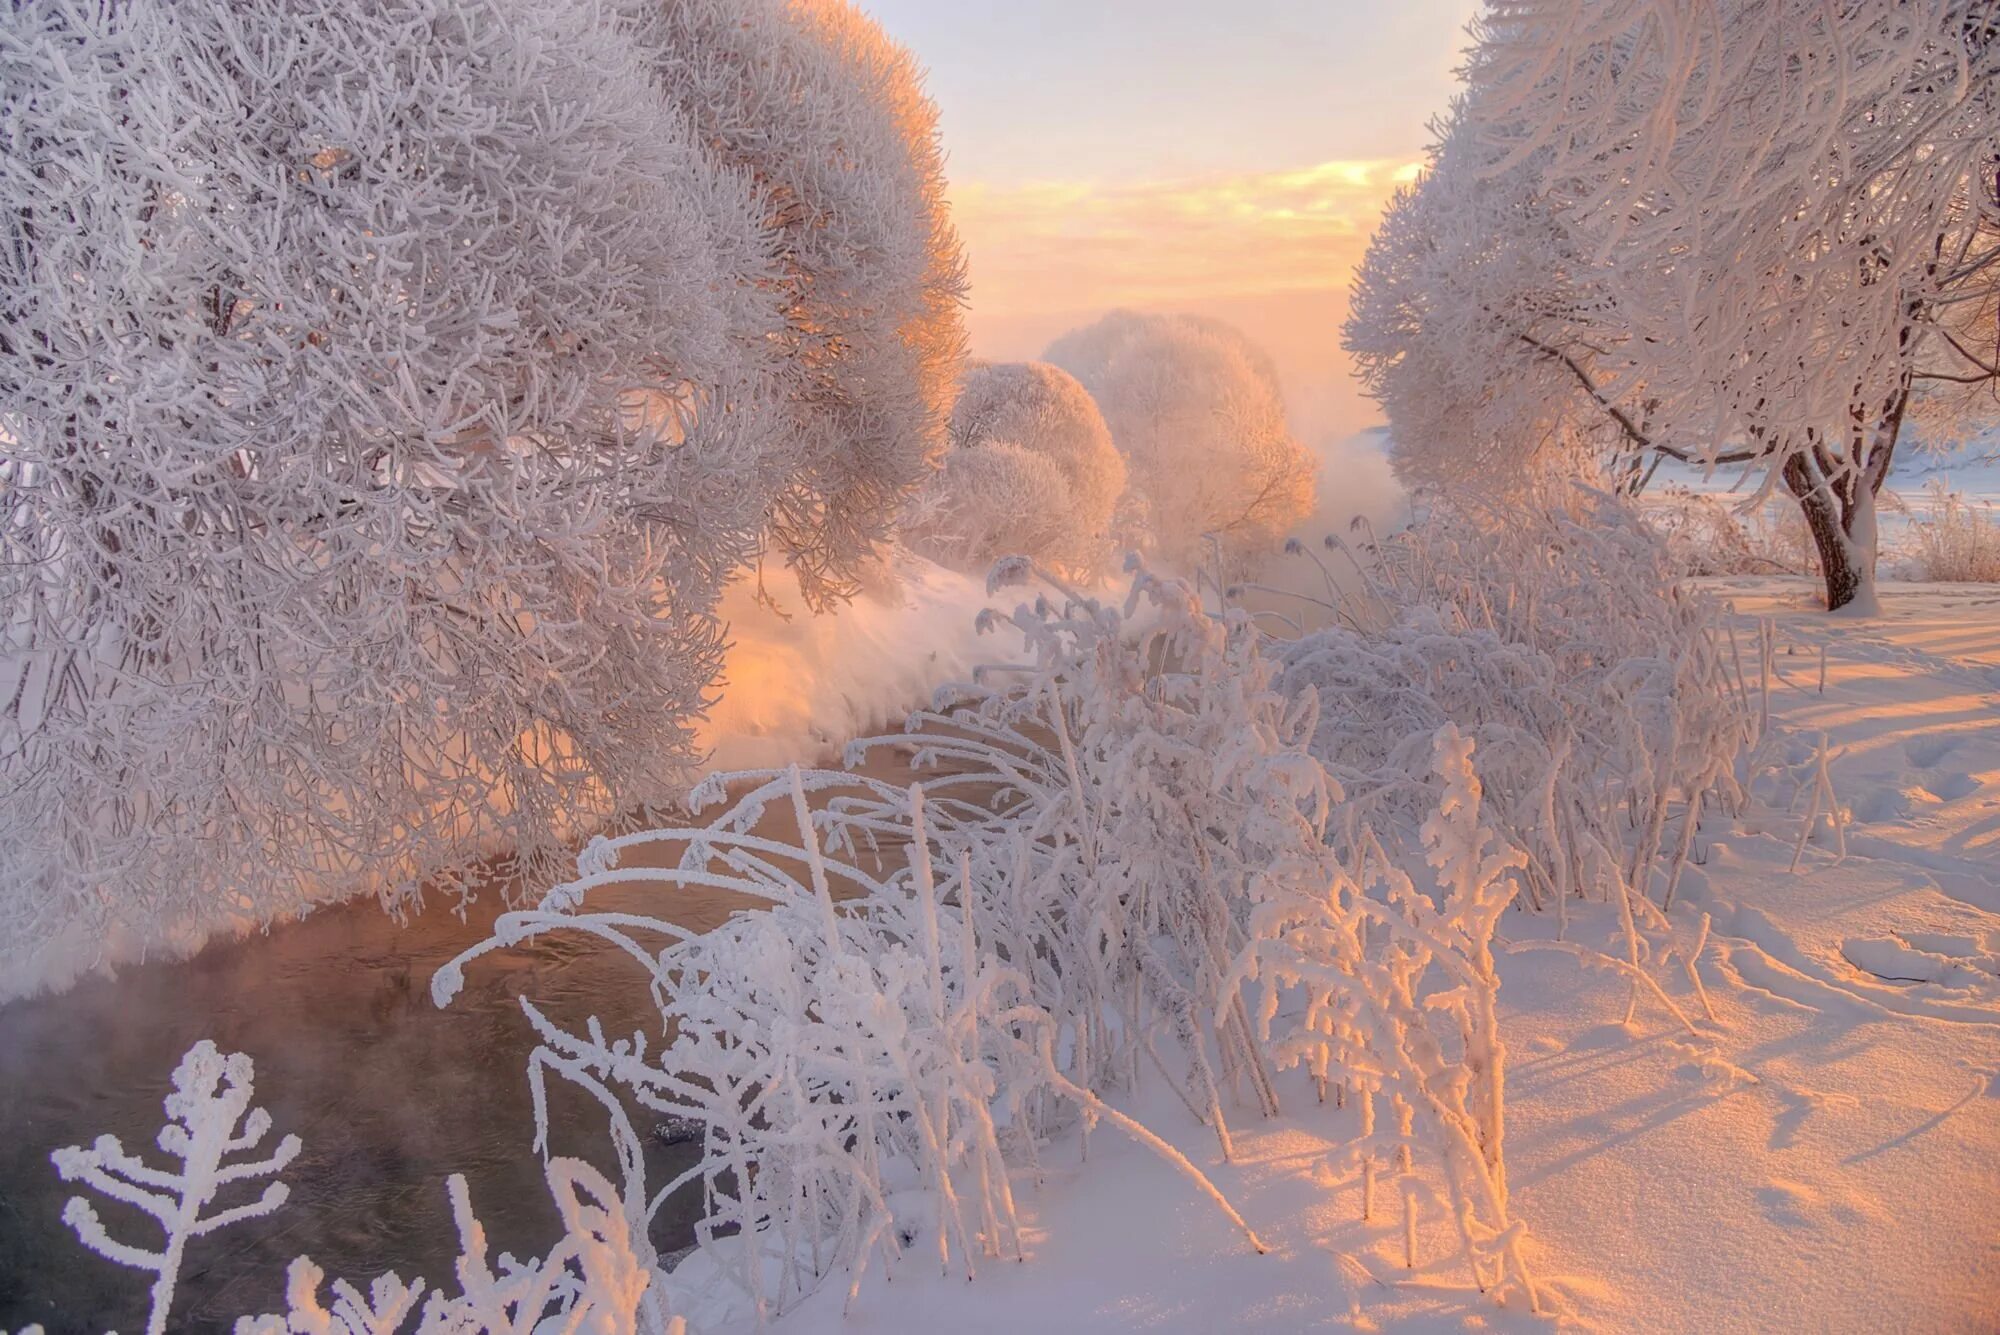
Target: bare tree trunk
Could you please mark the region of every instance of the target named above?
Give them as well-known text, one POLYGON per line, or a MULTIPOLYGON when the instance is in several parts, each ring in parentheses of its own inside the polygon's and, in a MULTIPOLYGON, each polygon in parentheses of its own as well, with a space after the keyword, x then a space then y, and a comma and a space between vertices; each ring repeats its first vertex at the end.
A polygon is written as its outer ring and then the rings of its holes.
POLYGON ((1785 482, 1799 503, 1812 536, 1821 572, 1827 609, 1834 612, 1855 602, 1873 583, 1874 551, 1860 552, 1849 534, 1844 508, 1834 490, 1822 480, 1812 477, 1796 457, 1785 466, 1785 482))
POLYGON ((1864 438, 1860 431, 1844 457, 1819 445, 1786 459, 1782 472, 1784 483, 1801 507, 1819 558, 1827 609, 1834 612, 1851 606, 1867 614, 1874 611, 1878 541, 1875 503, 1893 460, 1909 393, 1907 379, 1864 438))

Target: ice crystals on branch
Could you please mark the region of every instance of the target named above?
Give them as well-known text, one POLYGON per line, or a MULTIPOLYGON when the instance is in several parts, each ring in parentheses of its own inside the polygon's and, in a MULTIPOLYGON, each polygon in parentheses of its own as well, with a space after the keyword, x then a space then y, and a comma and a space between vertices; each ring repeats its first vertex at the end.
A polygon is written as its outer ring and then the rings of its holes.
MULTIPOLYGON (((490 1262, 484 1228, 473 1213, 465 1179, 453 1174, 447 1185, 462 1250, 455 1267, 460 1292, 456 1297, 391 1272, 378 1277, 366 1292, 340 1278, 329 1285, 330 1304, 319 1297, 325 1273, 305 1255, 287 1268, 286 1313, 239 1318, 237 1335, 391 1335, 410 1329, 417 1335, 502 1335, 542 1329, 544 1320, 557 1319, 565 1330, 684 1335, 684 1323, 669 1315, 654 1276, 655 1258, 643 1231, 632 1229, 640 1211, 604 1175, 583 1160, 550 1158, 544 1173, 564 1227, 563 1236, 545 1257, 519 1261, 507 1253, 490 1262)), ((165 1332, 189 1242, 229 1225, 269 1214, 289 1199, 288 1185, 274 1180, 250 1203, 213 1209, 220 1191, 234 1183, 276 1177, 299 1155, 301 1142, 287 1134, 264 1159, 228 1161, 256 1149, 272 1128, 268 1112, 252 1107, 254 1067, 247 1054, 223 1054, 205 1039, 189 1049, 175 1070, 158 1145, 182 1164, 178 1171, 157 1170, 126 1151, 115 1137, 100 1136, 90 1148, 66 1147, 51 1155, 60 1176, 153 1216, 167 1232, 165 1246, 156 1252, 112 1238, 88 1200, 72 1197, 63 1215, 84 1245, 115 1262, 154 1273, 147 1335, 165 1332)))
POLYGON ((522 1262, 503 1252, 494 1271, 482 1225, 472 1211, 464 1177, 454 1174, 446 1182, 462 1249, 455 1268, 461 1292, 454 1298, 435 1288, 426 1297, 423 1279, 406 1283, 392 1272, 376 1278, 366 1295, 348 1281, 335 1279, 330 1286, 330 1306, 318 1296, 325 1273, 304 1255, 287 1269, 286 1313, 239 1318, 235 1335, 394 1335, 407 1329, 415 1335, 506 1335, 547 1329, 621 1335, 686 1335, 685 1321, 668 1315, 654 1279, 650 1247, 628 1227, 631 1212, 610 1180, 584 1161, 559 1157, 548 1161, 544 1173, 564 1226, 564 1236, 545 1257, 522 1262))
POLYGON ((87 1198, 71 1197, 62 1216, 86 1247, 112 1260, 153 1273, 148 1335, 164 1331, 188 1242, 236 1222, 271 1213, 288 1200, 289 1186, 271 1181, 253 1202, 210 1211, 223 1187, 236 1182, 271 1177, 283 1171, 302 1147, 296 1135, 286 1135, 266 1158, 228 1163, 228 1157, 255 1150, 272 1128, 268 1111, 251 1107, 253 1063, 245 1053, 223 1054, 207 1039, 189 1049, 172 1074, 174 1090, 163 1103, 168 1120, 157 1137, 159 1148, 181 1163, 178 1171, 158 1169, 127 1152, 116 1137, 100 1135, 90 1148, 64 1147, 51 1155, 62 1180, 80 1183, 108 1198, 134 1206, 157 1219, 165 1232, 165 1245, 157 1252, 113 1239, 87 1198))
POLYGON ((1443 1204, 1455 1224, 1464 1259, 1477 1288, 1520 1293, 1532 1308, 1538 1299, 1521 1244, 1524 1230, 1509 1209, 1503 1153, 1505 1051, 1500 1039, 1492 937, 1500 915, 1515 899, 1524 856, 1482 822, 1480 782, 1472 766, 1474 743, 1448 723, 1431 737, 1433 763, 1444 788, 1443 800, 1422 826, 1422 844, 1436 880, 1435 894, 1422 893, 1388 853, 1370 840, 1355 876, 1329 854, 1256 881, 1247 944, 1230 977, 1231 987, 1256 985, 1258 1029, 1279 1067, 1303 1067, 1323 1091, 1334 1081, 1359 1097, 1363 1135, 1348 1146, 1345 1158, 1362 1170, 1364 1218, 1374 1213, 1378 1173, 1392 1172, 1412 1231, 1419 1200, 1434 1190, 1410 1176, 1425 1156, 1432 1156, 1445 1181, 1443 1204), (1378 1119, 1385 1103, 1395 1117, 1385 1125, 1378 1119))

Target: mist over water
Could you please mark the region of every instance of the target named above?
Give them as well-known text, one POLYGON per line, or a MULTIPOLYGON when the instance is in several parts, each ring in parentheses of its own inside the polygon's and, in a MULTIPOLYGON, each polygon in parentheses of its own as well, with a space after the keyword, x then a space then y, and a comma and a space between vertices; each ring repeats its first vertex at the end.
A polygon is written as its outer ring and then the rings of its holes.
MULTIPOLYGON (((462 917, 439 896, 401 925, 365 896, 237 937, 216 939, 190 957, 125 964, 116 975, 88 974, 68 990, 0 1004, 0 1331, 39 1322, 51 1331, 136 1328, 144 1322, 148 1276, 85 1251, 60 1217, 75 1188, 58 1180, 49 1152, 109 1133, 156 1166, 168 1163, 154 1144, 171 1071, 186 1048, 205 1037, 256 1062, 256 1104, 272 1112, 275 1138, 297 1133, 305 1148, 286 1174, 292 1197, 277 1213, 193 1242, 175 1306, 176 1329, 225 1329, 238 1315, 282 1309, 285 1265, 303 1252, 333 1275, 365 1282, 390 1266, 449 1284, 457 1251, 444 1180, 462 1172, 498 1253, 540 1254, 560 1231, 536 1155, 526 1063, 536 1042, 519 1005, 527 997, 564 1025, 598 1014, 612 1033, 658 1027, 658 1015, 630 960, 600 943, 547 937, 485 958, 467 972, 467 991, 445 1010, 433 1006, 428 985, 438 966, 488 935, 507 891, 536 896, 549 887, 489 883, 462 917)), ((849 738, 898 728, 939 682, 967 677, 979 662, 1012 660, 1020 645, 1011 632, 981 636, 973 625, 986 600, 982 581, 905 556, 839 614, 813 617, 782 580, 739 581, 724 601, 733 639, 719 699, 701 733, 711 770, 834 763, 849 738)), ((561 1080, 550 1080, 554 1153, 585 1158, 613 1173, 602 1110, 561 1080)), ((679 893, 668 906, 638 889, 645 910, 705 931, 743 904, 732 896, 679 893)), ((700 1209, 699 1191, 685 1191, 660 1213, 652 1239, 663 1254, 688 1245, 700 1209)), ((99 1202, 112 1236, 155 1246, 159 1226, 132 1208, 99 1202)), ((693 1163, 694 1148, 644 1137, 654 1188, 693 1163)), ((911 774, 879 757, 867 772, 903 783, 911 774)), ((238 1184, 243 1201, 262 1184, 238 1184)))
POLYGON ((1319 463, 1317 502, 1313 514, 1296 528, 1294 535, 1305 540, 1309 535, 1348 534, 1360 520, 1380 536, 1406 524, 1410 518, 1409 497, 1389 466, 1387 429, 1375 428, 1353 434, 1323 437, 1311 447, 1319 463))
POLYGON ((769 579, 761 597, 755 580, 741 579, 727 593, 721 610, 730 627, 731 645, 716 701, 700 733, 711 770, 734 770, 831 760, 846 740, 878 730, 899 728, 906 712, 926 704, 938 683, 968 678, 982 662, 1012 660, 1020 642, 1011 632, 981 635, 975 623, 988 604, 1012 605, 1005 597, 987 599, 983 578, 952 571, 907 553, 898 553, 875 586, 832 614, 815 616, 801 604, 788 578, 769 579))
POLYGON ((1338 604, 1359 582, 1354 556, 1327 548, 1324 540, 1333 535, 1364 560, 1363 546, 1406 525, 1410 519, 1409 498, 1389 467, 1386 430, 1373 429, 1355 434, 1321 438, 1310 446, 1318 464, 1316 508, 1294 528, 1289 537, 1306 550, 1300 554, 1274 551, 1254 573, 1242 595, 1243 604, 1259 614, 1260 625, 1276 634, 1290 633, 1292 624, 1307 631, 1326 624, 1333 616, 1326 603, 1338 604))

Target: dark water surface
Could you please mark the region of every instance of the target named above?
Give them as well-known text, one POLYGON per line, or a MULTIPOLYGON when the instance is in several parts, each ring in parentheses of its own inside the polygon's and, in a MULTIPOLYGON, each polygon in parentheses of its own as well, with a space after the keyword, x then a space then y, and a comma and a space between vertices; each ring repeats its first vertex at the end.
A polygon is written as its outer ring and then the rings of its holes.
MULTIPOLYGON (((483 958, 467 969, 465 989, 448 1009, 433 1006, 428 987, 436 967, 487 936, 500 907, 499 887, 489 887, 462 920, 439 904, 400 927, 369 899, 332 907, 237 941, 215 942, 190 959, 125 968, 114 978, 90 977, 67 992, 0 1005, 0 1332, 39 1321, 50 1333, 143 1329, 151 1276, 85 1250, 59 1216, 71 1194, 92 1199, 113 1238, 154 1251, 162 1240, 152 1218, 57 1179, 49 1152, 109 1133, 153 1166, 176 1166, 154 1143, 175 1064, 201 1038, 255 1060, 255 1105, 269 1109, 274 1123, 256 1158, 291 1132, 304 1149, 283 1175, 292 1198, 275 1213, 191 1241, 169 1327, 176 1330, 227 1330, 238 1315, 283 1311, 284 1267, 299 1253, 362 1287, 387 1268, 457 1291, 451 1264, 460 1251, 444 1184, 449 1173, 464 1173, 494 1256, 542 1254, 561 1231, 535 1153, 526 1060, 535 1043, 518 1001, 525 996, 566 1027, 597 1013, 610 1033, 661 1029, 634 961, 583 935, 548 936, 483 958)), ((586 1158, 611 1173, 603 1113, 591 1099, 551 1079, 552 1152, 586 1158)), ((705 930, 748 901, 724 893, 644 886, 620 890, 619 905, 705 930)), ((690 1244, 701 1200, 692 1187, 661 1209, 652 1238, 662 1254, 690 1244)), ((648 1180, 653 1190, 694 1162, 695 1148, 647 1138, 648 1180)), ((225 1187, 221 1208, 256 1198, 260 1182, 225 1187)), ((909 772, 890 762, 869 768, 873 777, 907 782, 909 772)), ((791 835, 790 821, 773 816, 771 837, 791 835)))

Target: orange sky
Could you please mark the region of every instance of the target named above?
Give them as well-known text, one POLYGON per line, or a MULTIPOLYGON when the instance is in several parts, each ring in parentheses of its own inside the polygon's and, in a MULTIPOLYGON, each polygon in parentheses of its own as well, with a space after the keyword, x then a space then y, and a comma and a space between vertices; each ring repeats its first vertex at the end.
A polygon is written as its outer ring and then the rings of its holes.
POLYGON ((1201 312, 1244 326, 1270 349, 1287 381, 1293 417, 1302 432, 1348 432, 1373 420, 1374 412, 1343 374, 1337 345, 1349 274, 1365 248, 1376 218, 1396 184, 1411 178, 1416 159, 1333 162, 1296 170, 1141 183, 1050 182, 1000 188, 973 182, 953 187, 955 217, 969 254, 973 286, 970 322, 979 355, 1008 360, 1035 356, 1055 336, 1118 306, 1201 312))
POLYGON ((1376 217, 1396 184, 1411 179, 1418 165, 1410 160, 1333 161, 1297 170, 1139 183, 1047 182, 1008 187, 972 181, 953 186, 954 215, 972 260, 980 314, 997 316, 1122 302, 1149 305, 1288 292, 1320 286, 1345 275, 1365 247, 1376 217))
POLYGON ((1394 186, 1414 175, 1428 138, 1427 121, 1446 107, 1474 0, 1229 0, 861 0, 927 67, 940 114, 955 216, 972 270, 970 325, 976 355, 1009 361, 1037 356, 1051 338, 1120 306, 1196 312, 1232 321, 1268 348, 1283 374, 1295 427, 1309 440, 1348 434, 1380 418, 1356 390, 1338 340, 1351 273, 1394 186))

